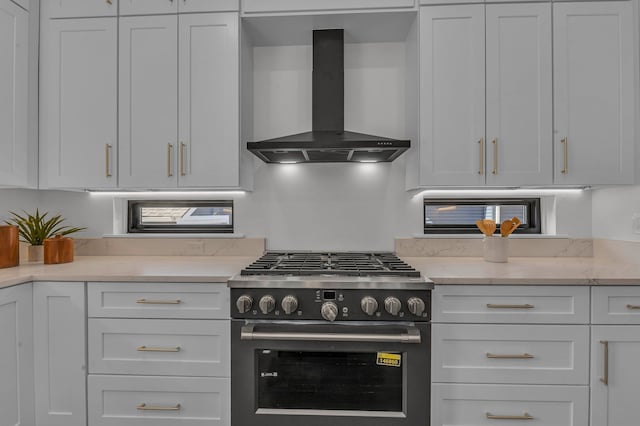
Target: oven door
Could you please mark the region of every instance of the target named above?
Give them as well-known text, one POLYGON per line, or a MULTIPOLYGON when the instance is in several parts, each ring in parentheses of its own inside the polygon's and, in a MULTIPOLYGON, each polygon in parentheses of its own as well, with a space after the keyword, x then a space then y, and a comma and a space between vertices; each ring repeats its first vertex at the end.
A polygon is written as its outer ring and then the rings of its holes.
POLYGON ((243 426, 258 424, 265 426, 317 426, 329 424, 333 426, 429 426, 430 352, 430 332, 428 323, 322 323, 301 321, 295 322, 249 322, 233 320, 232 325, 232 426, 243 426))

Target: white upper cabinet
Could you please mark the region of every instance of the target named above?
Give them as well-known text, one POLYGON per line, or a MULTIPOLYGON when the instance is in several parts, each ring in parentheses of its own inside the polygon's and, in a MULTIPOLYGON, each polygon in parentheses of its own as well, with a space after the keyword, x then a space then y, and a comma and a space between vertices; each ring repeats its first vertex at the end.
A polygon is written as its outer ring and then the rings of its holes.
POLYGON ((43 0, 41 3, 41 13, 43 17, 48 18, 92 17, 117 16, 118 10, 118 0, 43 0))
POLYGON ((219 13, 134 17, 120 18, 120 187, 127 188, 218 187, 239 187, 239 42, 237 13, 219 13))
POLYGON ((178 181, 180 187, 232 187, 239 186, 240 149, 239 136, 239 46, 238 17, 236 13, 210 14, 181 15, 179 29, 179 100, 178 181))
POLYGON ((28 149, 27 145, 28 129, 28 13, 9 0, 0 0, 0 186, 28 186, 28 149))
POLYGON ((120 18, 119 111, 119 185, 124 188, 159 188, 176 186, 177 120, 177 94, 178 74, 177 51, 177 29, 178 19, 176 15, 120 18))
POLYGON ((415 6, 415 0, 243 0, 242 5, 242 11, 245 13, 272 13, 295 12, 313 12, 368 9, 388 9, 411 8, 415 6))
POLYGON ((214 12, 227 11, 239 11, 239 0, 138 0, 120 0, 120 16, 131 15, 165 14, 172 13, 214 12))
POLYGON ((421 12, 421 28, 420 175, 419 184, 424 186, 445 185, 473 186, 486 184, 499 186, 552 184, 552 95, 551 8, 550 3, 486 5, 466 5, 422 7, 421 12))
POLYGON ((117 130, 117 18, 97 18, 93 19, 42 20, 40 91, 40 187, 63 188, 116 188, 117 130))
POLYGON ((526 4, 492 4, 486 6, 486 131, 487 151, 486 184, 502 186, 525 185, 543 185, 552 183, 552 76, 551 5, 547 3, 526 4))
POLYGON ((484 183, 485 93, 485 5, 465 5, 458 6, 422 7, 420 13, 420 126, 421 130, 420 151, 420 185, 479 185, 484 183))
POLYGON ((637 18, 631 1, 608 1, 600 2, 554 3, 554 85, 555 125, 554 139, 555 159, 555 182, 559 184, 620 184, 633 182, 634 166, 636 78, 634 72, 634 59, 636 54, 634 22, 637 18))

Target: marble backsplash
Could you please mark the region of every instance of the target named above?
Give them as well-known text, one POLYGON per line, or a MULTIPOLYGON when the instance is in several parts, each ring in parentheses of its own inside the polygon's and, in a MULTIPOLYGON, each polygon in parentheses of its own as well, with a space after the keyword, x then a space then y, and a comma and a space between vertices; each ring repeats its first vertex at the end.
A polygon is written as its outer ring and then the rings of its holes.
POLYGON ((260 238, 127 238, 115 238, 75 239, 75 256, 133 256, 137 255, 145 256, 261 256, 265 250, 265 238, 260 238))
MULTIPOLYGON (((451 238, 417 238, 413 239, 395 239, 395 251, 399 256, 412 257, 483 257, 483 238, 472 239, 468 238, 461 239, 451 238)), ((592 239, 548 238, 509 238, 508 256, 513 257, 592 257, 594 253, 594 244, 592 239)))

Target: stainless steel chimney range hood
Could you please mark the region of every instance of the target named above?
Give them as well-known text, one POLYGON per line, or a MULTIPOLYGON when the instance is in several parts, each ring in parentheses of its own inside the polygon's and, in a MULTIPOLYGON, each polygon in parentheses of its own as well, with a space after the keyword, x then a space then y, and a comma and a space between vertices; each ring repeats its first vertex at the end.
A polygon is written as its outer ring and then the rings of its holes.
POLYGON ((313 30, 313 86, 312 131, 263 141, 247 143, 247 149, 267 163, 324 163, 347 162, 389 162, 394 160, 410 147, 410 140, 400 140, 348 131, 344 131, 344 30, 340 29, 313 30))

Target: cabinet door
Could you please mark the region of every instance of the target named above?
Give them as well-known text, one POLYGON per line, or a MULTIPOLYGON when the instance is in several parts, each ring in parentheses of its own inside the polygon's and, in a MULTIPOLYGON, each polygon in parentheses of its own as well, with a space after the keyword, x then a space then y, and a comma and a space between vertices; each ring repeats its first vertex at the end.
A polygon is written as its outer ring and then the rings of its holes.
POLYGON ((179 94, 180 98, 179 113, 179 186, 184 187, 230 187, 239 186, 240 143, 239 138, 239 48, 238 17, 236 13, 180 15, 179 53, 180 73, 179 94))
POLYGON ((119 122, 120 147, 119 168, 120 186, 124 188, 164 188, 175 187, 177 183, 177 102, 178 78, 177 45, 178 40, 177 27, 178 15, 130 17, 120 19, 119 122))
POLYGON ((555 169, 555 182, 561 184, 620 184, 633 182, 634 156, 634 132, 636 79, 634 75, 634 9, 631 1, 554 3, 554 35, 555 169))
POLYGON ((9 0, 0 0, 0 185, 23 186, 28 185, 27 166, 27 160, 28 72, 28 13, 9 0))
POLYGON ((640 383, 640 369, 638 369, 638 356, 640 352, 640 326, 592 326, 591 356, 591 425, 598 426, 630 426, 638 424, 637 408, 638 404, 638 383, 640 383))
POLYGON ((0 290, 0 426, 31 426, 35 424, 33 416, 33 359, 32 288, 31 284, 24 284, 19 286, 0 290))
POLYGON ((113 188, 117 186, 115 165, 117 141, 117 18, 97 18, 92 19, 48 20, 43 22, 41 58, 40 149, 41 187, 74 188, 113 188))
POLYGON ((486 6, 486 72, 487 96, 486 100, 487 126, 487 184, 503 186, 551 184, 553 180, 552 169, 552 74, 551 3, 535 3, 531 4, 495 4, 486 6))
POLYGON ((182 2, 179 2, 179 12, 183 13, 190 12, 208 12, 231 11, 239 11, 239 0, 217 0, 213 1, 209 0, 186 0, 182 2))
POLYGON ((118 0, 46 0, 41 2, 41 13, 44 18, 59 18, 82 17, 94 17, 117 16, 118 10, 118 0))
POLYGON ((162 1, 154 0, 120 0, 120 15, 139 15, 177 13, 179 0, 166 0, 162 1))
POLYGON ((85 333, 86 329, 84 283, 34 283, 34 311, 36 410, 37 424, 51 426, 86 426, 86 386, 85 333))
POLYGON ((421 100, 420 185, 479 185, 485 182, 484 152, 485 118, 485 48, 484 5, 423 7, 420 12, 421 38, 421 79, 421 100))

